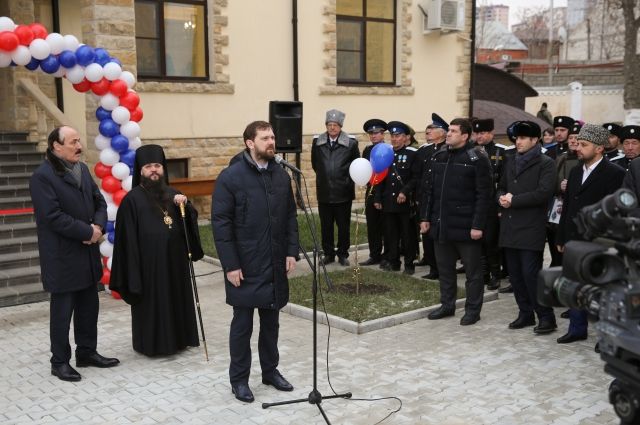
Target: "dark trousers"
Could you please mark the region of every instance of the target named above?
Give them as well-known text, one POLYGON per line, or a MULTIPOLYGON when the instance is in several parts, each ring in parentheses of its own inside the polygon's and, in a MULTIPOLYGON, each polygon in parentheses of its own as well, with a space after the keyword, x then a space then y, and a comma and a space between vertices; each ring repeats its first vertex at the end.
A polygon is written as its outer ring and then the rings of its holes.
MULTIPOLYGON (((253 329, 254 308, 233 307, 233 318, 230 326, 229 343, 231 362, 230 360, 229 374, 231 384, 242 383, 248 383, 252 358, 250 342, 253 329)), ((258 343, 259 358, 263 376, 270 377, 277 368, 279 361, 278 341, 279 327, 279 310, 269 309, 258 309, 260 320, 260 327, 258 343)))
POLYGON ((579 336, 586 335, 588 330, 588 313, 583 310, 570 309, 569 312, 570 318, 570 322, 568 332, 570 334, 579 336))
POLYGON ((340 258, 346 258, 349 256, 350 234, 350 220, 352 201, 333 204, 323 203, 319 203, 318 207, 320 219, 321 229, 322 246, 325 256, 330 258, 336 255, 340 258), (335 251, 334 242, 334 222, 338 230, 338 237, 337 252, 335 251))
POLYGON ((382 210, 377 209, 373 206, 373 202, 367 201, 365 208, 365 213, 367 225, 367 233, 369 249, 369 257, 375 260, 381 260, 383 249, 384 219, 382 210))
POLYGON ((68 363, 71 357, 71 348, 69 342, 69 333, 71 320, 73 316, 74 328, 74 338, 76 346, 76 356, 92 354, 96 351, 97 341, 97 323, 99 308, 97 289, 94 284, 82 290, 62 293, 51 293, 50 302, 50 324, 51 364, 56 365, 68 363))
POLYGON ((557 249, 556 237, 557 229, 557 224, 552 223, 548 223, 546 229, 546 235, 551 257, 551 262, 550 267, 562 266, 562 254, 557 249))
POLYGON ((437 272, 438 270, 435 251, 434 240, 425 234, 421 235, 422 240, 423 252, 423 256, 427 264, 431 267, 431 271, 437 272))
POLYGON ((386 260, 393 265, 399 265, 401 251, 400 246, 402 242, 402 253, 404 257, 404 265, 412 265, 416 256, 417 242, 416 227, 414 219, 409 212, 394 213, 384 212, 384 222, 386 250, 386 260))
POLYGON ((540 305, 537 299, 537 280, 538 272, 542 269, 543 259, 543 251, 524 250, 511 248, 504 248, 505 254, 509 271, 510 282, 513 288, 515 299, 521 314, 529 316, 533 316, 535 311, 540 321, 545 320, 555 321, 554 313, 552 308, 540 305))
POLYGON ((484 276, 492 275, 497 278, 500 271, 500 254, 498 246, 499 230, 499 220, 496 214, 491 214, 487 217, 487 221, 482 240, 483 252, 483 272, 484 276))
POLYGON ((458 242, 450 241, 445 242, 435 241, 434 245, 439 274, 440 288, 440 300, 443 308, 447 310, 455 310, 455 306, 457 291, 457 283, 456 262, 459 257, 462 261, 465 269, 466 279, 465 285, 466 291, 466 297, 465 310, 466 314, 475 315, 479 315, 482 307, 484 290, 484 286, 482 278, 482 266, 481 262, 482 246, 479 241, 458 242))

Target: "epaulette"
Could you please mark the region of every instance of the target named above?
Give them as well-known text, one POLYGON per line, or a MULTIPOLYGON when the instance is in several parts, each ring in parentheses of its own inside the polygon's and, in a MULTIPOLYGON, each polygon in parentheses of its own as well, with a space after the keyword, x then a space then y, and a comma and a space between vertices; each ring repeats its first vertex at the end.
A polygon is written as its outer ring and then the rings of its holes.
POLYGON ((350 134, 347 136, 351 139, 357 140, 356 136, 350 134))
POLYGON ((320 135, 319 134, 315 134, 314 136, 313 134, 313 139, 318 139, 320 135))
POLYGON ((475 148, 468 149, 467 152, 468 155, 470 160, 473 162, 474 162, 478 160, 478 153, 476 152, 476 148, 474 147, 475 148))
POLYGON ((608 160, 611 162, 612 161, 616 161, 624 158, 625 156, 625 154, 624 153, 620 153, 620 154, 608 160))
POLYGON ((496 147, 501 149, 506 150, 514 149, 515 147, 515 145, 511 145, 507 146, 508 145, 498 144, 496 143, 495 145, 496 147))
POLYGON ((410 146, 406 146, 405 149, 409 150, 414 152, 417 151, 417 148, 410 146))
POLYGON ((426 147, 433 146, 433 143, 426 143, 422 145, 417 149, 425 148, 426 147))
POLYGON ((543 147, 541 147, 541 153, 545 154, 547 151, 547 149, 543 147))

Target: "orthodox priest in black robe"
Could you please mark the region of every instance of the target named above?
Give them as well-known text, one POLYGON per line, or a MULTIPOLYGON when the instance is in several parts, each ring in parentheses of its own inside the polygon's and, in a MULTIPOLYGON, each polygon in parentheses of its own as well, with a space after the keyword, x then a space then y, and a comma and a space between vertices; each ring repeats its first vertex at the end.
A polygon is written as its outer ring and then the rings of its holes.
POLYGON ((148 356, 173 354, 189 346, 199 346, 199 339, 189 269, 187 248, 182 220, 178 205, 186 202, 186 221, 193 261, 200 260, 203 256, 197 224, 197 213, 185 196, 169 186, 164 152, 159 145, 144 145, 137 150, 133 175, 132 190, 124 197, 118 210, 115 228, 115 236, 110 288, 119 292, 123 299, 131 305, 132 319, 132 338, 134 350, 148 356))

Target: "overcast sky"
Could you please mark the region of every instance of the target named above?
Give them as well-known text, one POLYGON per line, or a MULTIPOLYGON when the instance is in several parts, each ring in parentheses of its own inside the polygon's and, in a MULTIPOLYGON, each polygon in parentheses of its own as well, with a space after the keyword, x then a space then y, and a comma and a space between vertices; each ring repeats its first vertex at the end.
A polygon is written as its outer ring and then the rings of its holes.
MULTIPOLYGON (((481 0, 477 0, 477 6, 499 4, 509 6, 509 12, 510 16, 509 21, 510 26, 519 22, 517 19, 518 10, 528 8, 534 8, 543 7, 548 8, 550 5, 550 0, 481 0)), ((567 7, 567 0, 554 0, 553 3, 554 7, 567 7)))

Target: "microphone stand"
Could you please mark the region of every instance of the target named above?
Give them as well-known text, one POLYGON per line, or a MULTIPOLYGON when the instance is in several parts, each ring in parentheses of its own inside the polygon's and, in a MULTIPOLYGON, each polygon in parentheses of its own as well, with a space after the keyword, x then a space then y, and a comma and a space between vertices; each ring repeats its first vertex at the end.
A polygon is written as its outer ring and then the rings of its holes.
POLYGON ((307 402, 316 405, 327 424, 330 425, 330 421, 321 405, 322 400, 340 398, 352 398, 352 392, 327 396, 322 396, 317 387, 317 303, 318 281, 318 266, 319 246, 317 237, 314 226, 311 225, 311 219, 303 198, 301 189, 296 179, 293 180, 296 181, 296 189, 300 195, 299 199, 312 235, 313 245, 313 259, 310 259, 307 253, 303 250, 301 250, 313 273, 312 292, 313 318, 312 329, 313 327, 313 387, 307 398, 289 400, 280 402, 270 403, 263 403, 261 408, 266 409, 273 406, 277 406, 307 402))

